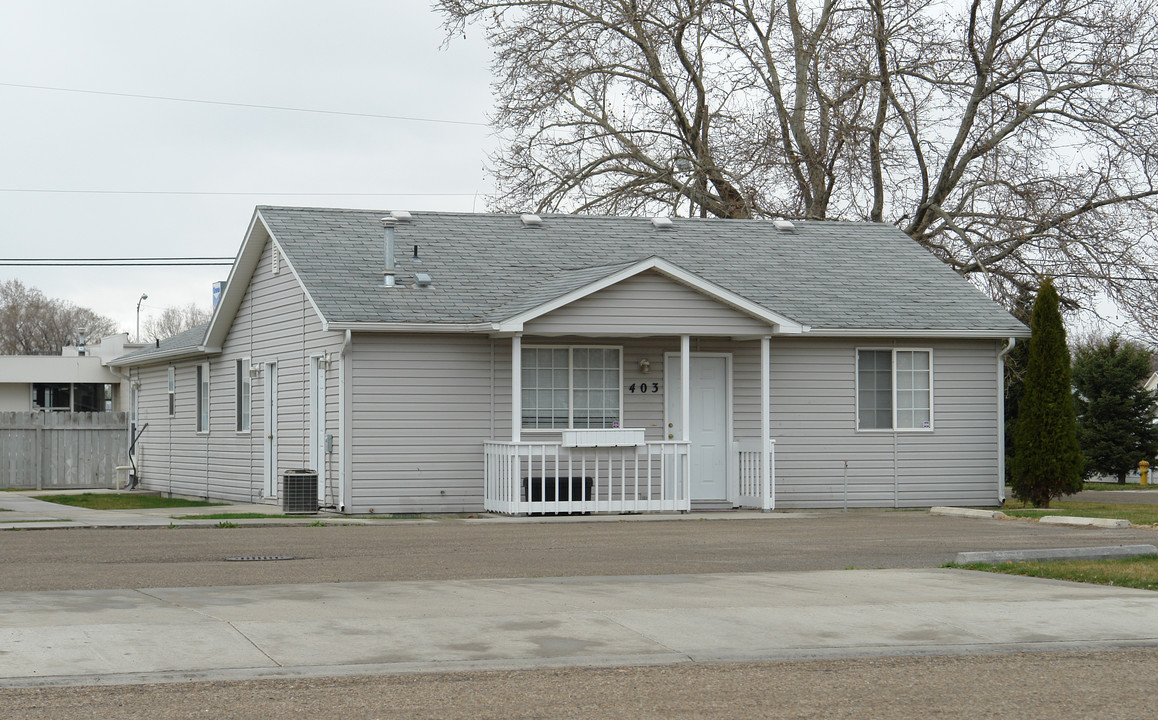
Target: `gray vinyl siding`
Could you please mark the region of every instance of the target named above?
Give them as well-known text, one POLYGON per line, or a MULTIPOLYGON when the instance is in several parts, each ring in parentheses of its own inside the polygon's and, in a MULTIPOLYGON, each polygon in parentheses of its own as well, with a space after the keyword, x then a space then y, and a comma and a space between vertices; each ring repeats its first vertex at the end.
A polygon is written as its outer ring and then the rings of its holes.
MULTIPOLYGON (((991 341, 896 341, 878 338, 861 340, 775 339, 771 351, 772 397, 771 408, 772 434, 776 442, 777 508, 840 507, 844 501, 844 460, 848 461, 848 502, 851 507, 923 507, 933 505, 998 505, 997 345, 991 341), (932 348, 933 354, 934 431, 857 431, 855 412, 855 359, 856 347, 932 348)), ((737 416, 737 433, 748 433, 760 425, 757 417, 737 416)), ((759 379, 758 356, 752 369, 742 371, 759 379)), ((737 387, 751 384, 737 370, 737 387)))
MULTIPOLYGON (((480 336, 438 335, 355 335, 353 339, 351 404, 352 444, 352 511, 382 513, 479 511, 482 507, 483 443, 492 437, 494 402, 492 398, 491 339, 480 336)), ((509 398, 509 350, 504 395, 509 398)), ((503 420, 509 419, 509 400, 503 420)))
MULTIPOLYGON (((996 367, 998 343, 991 341, 839 339, 776 336, 771 343, 771 433, 776 442, 777 508, 834 508, 843 505, 843 462, 848 459, 848 505, 858 507, 997 504, 998 432, 996 367), (856 348, 893 346, 933 350, 934 430, 930 432, 857 431, 856 426, 856 348)), ((511 341, 476 335, 355 333, 346 363, 350 474, 347 513, 478 512, 482 507, 483 442, 511 438, 511 341)), ((194 432, 196 362, 177 365, 177 418, 167 418, 166 365, 134 369, 134 377, 141 382, 141 422, 149 422, 140 453, 145 487, 175 494, 259 501, 263 482, 263 377, 253 378, 252 433, 239 435, 234 429, 233 359, 245 357, 258 364, 279 362, 279 471, 308 466, 308 371, 310 354, 340 351, 342 335, 324 332, 287 270, 275 278, 264 276, 269 262, 263 261, 250 292, 263 300, 246 297, 221 355, 211 358, 213 404, 209 435, 194 432)), ((679 352, 678 335, 641 338, 526 335, 523 345, 609 345, 623 347, 623 427, 644 427, 649 441, 665 439, 665 353, 679 352), (659 392, 629 393, 627 387, 642 382, 657 383, 659 392), (647 357, 652 371, 643 375, 638 362, 647 357)), ((733 375, 733 440, 757 438, 760 430, 760 341, 692 337, 691 351, 729 353, 733 375)), ((331 497, 336 499, 342 441, 338 415, 338 361, 327 372, 326 431, 335 436, 335 451, 327 460, 331 497)), ((524 439, 554 436, 523 431, 524 439)))
MULTIPOLYGON (((309 357, 329 351, 336 357, 344 338, 341 333, 323 331, 319 318, 284 260, 279 274, 273 276, 270 266, 270 243, 266 247, 220 352, 204 359, 177 362, 176 417, 168 418, 167 365, 146 366, 135 370, 141 377, 141 423, 151 423, 141 439, 141 479, 144 488, 179 495, 217 498, 242 502, 278 502, 264 497, 264 439, 268 425, 264 416, 264 364, 271 361, 278 364, 278 419, 277 473, 309 467, 309 357), (261 376, 251 378, 251 431, 236 431, 236 360, 244 359, 263 368, 261 376), (210 365, 210 432, 196 433, 196 366, 203 361, 210 365)), ((325 432, 335 435, 334 451, 328 461, 327 500, 336 504, 338 493, 338 459, 341 448, 338 418, 338 362, 333 362, 326 374, 325 432)))
POLYGON ((566 334, 643 334, 688 333, 696 335, 756 335, 771 332, 768 325, 656 272, 646 272, 625 280, 526 323, 524 329, 527 334, 551 335, 566 334))

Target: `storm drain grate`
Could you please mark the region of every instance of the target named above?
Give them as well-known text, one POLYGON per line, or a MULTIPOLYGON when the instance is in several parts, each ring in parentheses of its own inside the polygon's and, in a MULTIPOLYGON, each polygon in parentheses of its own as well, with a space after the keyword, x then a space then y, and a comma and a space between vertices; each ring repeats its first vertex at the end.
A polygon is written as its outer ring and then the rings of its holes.
POLYGON ((226 561, 266 561, 289 560, 295 559, 291 556, 273 556, 265 555, 263 556, 238 556, 225 558, 226 561))

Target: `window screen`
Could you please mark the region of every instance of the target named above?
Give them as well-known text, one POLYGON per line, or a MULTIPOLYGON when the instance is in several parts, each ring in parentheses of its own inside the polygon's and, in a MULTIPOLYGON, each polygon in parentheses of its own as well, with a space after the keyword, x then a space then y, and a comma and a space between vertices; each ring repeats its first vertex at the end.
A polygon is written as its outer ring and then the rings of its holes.
POLYGON ((522 352, 522 426, 527 429, 607 428, 617 426, 621 418, 620 396, 621 350, 616 348, 570 347, 524 348, 522 352))
POLYGON ((209 368, 208 364, 197 365, 196 371, 197 389, 196 397, 197 413, 197 432, 208 432, 209 428, 209 368))
POLYGON ((857 359, 858 429, 932 429, 932 381, 931 352, 924 350, 871 350, 858 350, 857 359))
POLYGON ((859 429, 890 429, 892 425, 892 353, 888 350, 861 350, 858 354, 858 397, 859 429))

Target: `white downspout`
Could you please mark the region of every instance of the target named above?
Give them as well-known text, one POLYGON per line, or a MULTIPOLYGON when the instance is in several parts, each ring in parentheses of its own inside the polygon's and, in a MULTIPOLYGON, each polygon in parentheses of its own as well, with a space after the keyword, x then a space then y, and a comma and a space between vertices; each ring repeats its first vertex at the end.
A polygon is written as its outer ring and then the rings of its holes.
POLYGON ((339 356, 339 423, 340 431, 339 446, 340 450, 339 469, 339 486, 338 508, 340 513, 345 513, 347 493, 347 484, 351 482, 351 435, 349 419, 350 415, 347 400, 347 379, 350 360, 347 353, 352 345, 352 332, 347 328, 339 356))
POLYGON ((1005 474, 1006 468, 1005 445, 1004 404, 1004 360, 1006 356, 1014 347, 1016 343, 1016 337, 1009 337, 1005 348, 998 353, 996 364, 997 421, 998 455, 998 494, 999 502, 1003 505, 1006 499, 1005 492, 1005 474))

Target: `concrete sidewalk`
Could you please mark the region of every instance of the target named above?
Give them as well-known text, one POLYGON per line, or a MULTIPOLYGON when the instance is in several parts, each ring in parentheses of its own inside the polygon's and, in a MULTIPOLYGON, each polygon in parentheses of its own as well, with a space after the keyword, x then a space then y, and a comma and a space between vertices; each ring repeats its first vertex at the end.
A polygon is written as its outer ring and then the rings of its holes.
MULTIPOLYGON (((221 521, 179 517, 220 513, 248 513, 277 515, 283 512, 281 506, 268 504, 227 504, 203 507, 181 507, 125 510, 99 510, 70 506, 36 499, 31 495, 75 494, 87 492, 118 494, 126 491, 92 490, 72 491, 16 491, 0 492, 0 530, 17 529, 48 529, 88 527, 111 527, 116 528, 214 525, 221 521)), ((292 518, 261 518, 239 519, 232 522, 258 525, 265 524, 307 524, 322 519, 328 523, 349 523, 358 524, 364 521, 336 515, 319 514, 292 518)))
POLYGON ((953 570, 929 569, 371 583, 20 593, 0 593, 0 686, 100 684, 573 666, 605 666, 803 658, 1158 646, 1158 593, 953 570))
MULTIPOLYGON (((0 530, 33 530, 79 528, 212 527, 223 521, 219 519, 203 519, 195 516, 214 514, 258 514, 280 516, 267 518, 228 518, 232 524, 250 526, 292 526, 323 522, 329 525, 422 524, 438 522, 432 517, 349 516, 328 512, 295 516, 284 516, 282 506, 274 504, 240 504, 224 503, 216 506, 159 508, 123 510, 100 510, 71 506, 35 499, 32 495, 95 493, 123 493, 127 491, 101 490, 72 490, 68 491, 22 491, 0 492, 0 530)), ((756 509, 745 508, 724 512, 659 513, 632 515, 610 514, 566 517, 519 516, 495 515, 482 512, 470 515, 468 522, 502 524, 541 523, 547 521, 556 523, 625 522, 652 522, 709 518, 723 520, 805 518, 816 517, 821 511, 797 511, 764 513, 756 509)))

